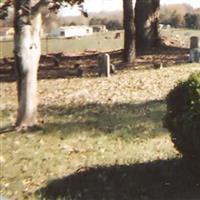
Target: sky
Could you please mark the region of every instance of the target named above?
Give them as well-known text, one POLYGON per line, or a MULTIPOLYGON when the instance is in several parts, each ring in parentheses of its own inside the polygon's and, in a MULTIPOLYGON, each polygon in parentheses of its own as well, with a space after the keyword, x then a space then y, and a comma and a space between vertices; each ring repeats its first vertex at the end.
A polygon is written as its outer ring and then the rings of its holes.
MULTIPOLYGON (((87 10, 85 11, 92 12, 108 11, 121 10, 122 8, 122 0, 85 0, 84 7, 87 10)), ((189 4, 195 8, 196 8, 200 7, 200 0, 159 0, 161 1, 161 5, 166 4, 181 4, 185 3, 189 4)), ((62 15, 74 15, 72 16, 80 15, 80 12, 76 9, 78 8, 65 8, 59 13, 62 15)))

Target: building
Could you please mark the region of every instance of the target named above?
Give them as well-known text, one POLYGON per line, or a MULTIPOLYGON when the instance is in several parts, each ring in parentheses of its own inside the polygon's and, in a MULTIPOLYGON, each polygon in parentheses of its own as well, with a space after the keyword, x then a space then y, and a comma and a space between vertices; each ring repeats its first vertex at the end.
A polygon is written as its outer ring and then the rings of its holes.
POLYGON ((170 29, 171 27, 171 25, 169 24, 160 24, 158 25, 159 29, 170 29))
POLYGON ((1 27, 0 30, 0 38, 1 40, 8 39, 12 39, 14 35, 14 28, 12 27, 1 27))
POLYGON ((52 30, 49 34, 49 36, 54 37, 63 37, 67 38, 74 37, 78 37, 85 36, 93 34, 93 30, 92 27, 84 26, 85 25, 81 26, 71 26, 59 27, 52 30))
POLYGON ((107 32, 108 31, 105 25, 93 25, 92 28, 93 28, 93 32, 107 32))
POLYGON ((13 36, 14 34, 14 28, 10 27, 1 27, 0 32, 0 36, 13 36))

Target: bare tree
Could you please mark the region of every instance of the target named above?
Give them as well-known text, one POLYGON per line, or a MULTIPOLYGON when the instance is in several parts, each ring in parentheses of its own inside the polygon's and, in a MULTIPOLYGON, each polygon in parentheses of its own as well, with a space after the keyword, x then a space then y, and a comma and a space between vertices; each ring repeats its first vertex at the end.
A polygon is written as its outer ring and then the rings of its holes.
POLYGON ((123 0, 123 19, 125 35, 124 36, 124 62, 131 63, 134 61, 135 57, 135 32, 134 19, 133 4, 132 0, 123 0))
POLYGON ((160 0, 136 0, 135 11, 135 18, 136 38, 136 52, 139 52, 150 49, 150 48, 155 47, 160 43, 158 28, 159 16, 160 0))
MULTIPOLYGON (((18 106, 18 112, 17 116, 16 125, 20 130, 24 128, 31 127, 37 123, 37 74, 40 56, 41 52, 40 41, 40 34, 42 21, 41 18, 41 13, 44 8, 50 5, 49 9, 58 9, 63 1, 61 0, 15 0, 13 2, 9 0, 0 9, 0 11, 5 11, 5 15, 0 16, 3 19, 6 15, 7 6, 14 5, 14 26, 15 30, 14 43, 14 47, 15 67, 17 75, 18 106)), ((76 3, 80 5, 84 0, 67 0, 65 1, 72 5, 76 3)))

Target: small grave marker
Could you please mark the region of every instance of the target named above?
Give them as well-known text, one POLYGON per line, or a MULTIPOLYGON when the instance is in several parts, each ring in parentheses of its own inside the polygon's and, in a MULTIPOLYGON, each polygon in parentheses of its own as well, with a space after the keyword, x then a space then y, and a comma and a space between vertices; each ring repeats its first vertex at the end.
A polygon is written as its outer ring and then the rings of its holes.
POLYGON ((99 76, 102 76, 103 75, 107 77, 110 77, 110 71, 111 73, 110 66, 110 58, 109 54, 100 54, 98 57, 98 62, 99 72, 99 76))
POLYGON ((199 38, 195 36, 192 36, 190 39, 190 59, 189 57, 190 62, 195 62, 199 63, 200 61, 200 53, 199 42, 199 38))
POLYGON ((190 39, 190 49, 200 48, 199 47, 199 38, 195 36, 192 36, 190 39))

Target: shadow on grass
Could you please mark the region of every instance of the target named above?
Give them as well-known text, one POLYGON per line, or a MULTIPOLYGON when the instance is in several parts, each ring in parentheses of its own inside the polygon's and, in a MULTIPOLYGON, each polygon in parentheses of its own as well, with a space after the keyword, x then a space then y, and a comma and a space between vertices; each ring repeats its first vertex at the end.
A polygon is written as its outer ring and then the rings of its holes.
POLYGON ((137 200, 196 200, 200 199, 200 174, 195 172, 188 167, 184 160, 179 159, 166 161, 160 160, 148 163, 138 164, 130 166, 121 166, 99 167, 87 169, 84 169, 71 175, 59 179, 53 180, 45 187, 37 191, 37 195, 40 194, 42 199, 52 200, 61 199, 70 199, 78 200, 76 199, 89 200, 137 200))
POLYGON ((15 131, 15 127, 11 125, 8 125, 4 127, 0 127, 0 134, 10 133, 11 132, 15 131))
POLYGON ((143 137, 145 138, 154 137, 160 134, 166 133, 166 129, 163 129, 162 120, 165 114, 166 107, 164 101, 151 101, 146 103, 140 104, 111 104, 113 105, 105 104, 88 104, 81 106, 73 106, 69 107, 57 106, 52 106, 48 107, 42 106, 40 108, 40 112, 44 121, 44 133, 49 134, 59 132, 67 136, 67 135, 85 132, 88 132, 88 134, 96 134, 100 133, 107 134, 113 134, 119 136, 133 136, 142 138, 143 137))

